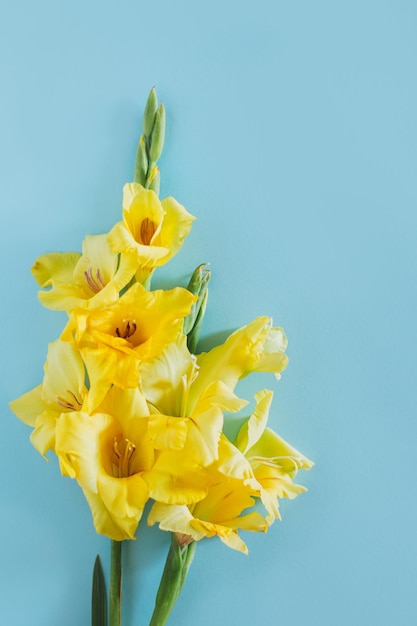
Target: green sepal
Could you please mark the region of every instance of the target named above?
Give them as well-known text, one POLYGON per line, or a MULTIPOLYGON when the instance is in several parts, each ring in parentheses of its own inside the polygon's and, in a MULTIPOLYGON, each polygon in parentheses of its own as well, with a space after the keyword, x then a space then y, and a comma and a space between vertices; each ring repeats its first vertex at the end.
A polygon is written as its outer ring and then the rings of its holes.
POLYGON ((100 558, 97 554, 94 566, 92 586, 92 626, 107 626, 107 609, 106 590, 104 576, 100 558))
POLYGON ((153 87, 150 92, 148 97, 143 116, 142 126, 145 137, 149 139, 153 130, 155 121, 155 117, 158 109, 158 102, 155 87, 153 87))
POLYGON ((176 536, 172 532, 171 541, 171 546, 169 551, 156 597, 155 608, 149 626, 163 626, 166 624, 170 614, 181 592, 194 556, 196 545, 195 540, 184 546, 179 545, 176 536))

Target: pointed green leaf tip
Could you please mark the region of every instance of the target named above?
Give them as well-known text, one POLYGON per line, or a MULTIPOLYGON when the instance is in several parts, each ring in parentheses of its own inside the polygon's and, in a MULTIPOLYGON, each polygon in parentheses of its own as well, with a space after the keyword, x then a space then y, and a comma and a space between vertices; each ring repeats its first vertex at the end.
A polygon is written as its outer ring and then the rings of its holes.
POLYGON ((106 593, 104 576, 99 555, 97 556, 94 564, 92 588, 92 626, 107 626, 106 596, 106 593))
POLYGON ((154 127, 155 119, 156 114, 158 109, 158 103, 155 86, 150 91, 147 101, 143 117, 143 133, 148 140, 150 136, 154 127))

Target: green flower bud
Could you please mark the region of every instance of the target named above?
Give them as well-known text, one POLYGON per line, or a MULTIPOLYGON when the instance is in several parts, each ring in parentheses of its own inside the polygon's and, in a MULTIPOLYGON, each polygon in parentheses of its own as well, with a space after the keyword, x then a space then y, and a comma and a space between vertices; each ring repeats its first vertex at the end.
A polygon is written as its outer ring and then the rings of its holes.
POLYGON ((135 162, 134 173, 134 182, 138 183, 144 186, 146 182, 146 179, 148 167, 148 162, 146 146, 146 140, 144 135, 141 135, 138 145, 135 162))
POLYGON ((163 104, 161 104, 158 109, 155 116, 155 121, 154 128, 152 134, 150 147, 149 152, 149 157, 152 162, 156 162, 160 157, 163 149, 165 134, 166 120, 166 116, 165 109, 163 104))
POLYGON ((149 139, 153 129, 155 121, 155 117, 158 109, 158 102, 155 87, 153 87, 150 92, 147 101, 144 112, 142 125, 145 137, 149 139))
POLYGON ((208 285, 210 278, 210 271, 205 265, 207 264, 202 264, 194 270, 187 288, 190 292, 198 296, 198 300, 193 305, 189 315, 184 320, 183 332, 187 335, 187 344, 191 352, 195 351, 199 336, 203 319, 205 313, 208 295, 208 285))

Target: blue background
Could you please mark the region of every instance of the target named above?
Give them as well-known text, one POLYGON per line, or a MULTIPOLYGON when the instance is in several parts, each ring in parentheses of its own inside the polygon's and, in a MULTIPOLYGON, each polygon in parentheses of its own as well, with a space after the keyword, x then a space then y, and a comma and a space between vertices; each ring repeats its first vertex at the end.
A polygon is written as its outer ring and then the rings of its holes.
MULTIPOLYGON (((85 234, 107 231, 120 216, 122 184, 130 180, 143 109, 149 89, 155 83, 169 116, 162 170, 162 195, 174 195, 199 219, 179 256, 159 274, 159 282, 182 281, 200 261, 210 261, 213 273, 210 302, 203 333, 203 346, 224 330, 233 329, 262 314, 272 315, 288 334, 290 365, 278 385, 268 376, 242 386, 245 395, 266 384, 276 390, 271 426, 317 463, 313 471, 298 476, 310 492, 282 505, 283 522, 277 522, 266 535, 246 535, 250 557, 229 550, 216 539, 200 543, 188 581, 170 622, 175 626, 278 624, 411 626, 417 624, 416 385, 416 326, 417 4, 409 0, 376 0, 273 2, 182 2, 17 0, 2 3, 0 26, 1 91, 0 118, 2 316, 0 469, 1 475, 0 560, 0 619, 9 626, 70 626, 90 623, 90 573, 97 552, 108 568, 109 541, 95 534, 88 507, 75 481, 61 478, 56 462, 46 463, 29 444, 29 430, 12 415, 6 403, 40 382, 47 343, 59 336, 65 317, 41 308, 29 269, 36 256, 51 250, 78 250, 85 234)), ((147 625, 170 537, 144 525, 125 553, 124 625, 147 625)))

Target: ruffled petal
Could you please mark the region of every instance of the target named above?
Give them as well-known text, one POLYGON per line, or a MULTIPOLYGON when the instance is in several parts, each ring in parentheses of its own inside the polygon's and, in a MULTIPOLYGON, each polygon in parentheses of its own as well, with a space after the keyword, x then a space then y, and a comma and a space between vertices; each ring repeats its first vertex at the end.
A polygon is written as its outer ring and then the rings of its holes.
POLYGON ((247 421, 242 426, 238 434, 236 441, 236 446, 245 454, 249 448, 255 445, 260 438, 264 431, 268 420, 269 412, 273 396, 273 392, 268 390, 262 390, 255 394, 256 407, 253 413, 247 421))
POLYGON ((42 287, 46 287, 57 284, 67 284, 73 282, 73 273, 76 265, 82 254, 75 252, 53 252, 41 256, 37 258, 31 270, 36 282, 42 287))
POLYGON ((220 380, 233 390, 239 380, 254 371, 270 371, 277 374, 285 369, 288 361, 286 356, 281 350, 285 343, 277 341, 277 336, 281 337, 282 330, 273 328, 271 319, 267 317, 259 317, 249 324, 233 333, 222 345, 216 347, 209 352, 198 355, 197 360, 200 369, 198 378, 193 386, 190 396, 190 402, 196 402, 198 398, 213 380, 220 380))

